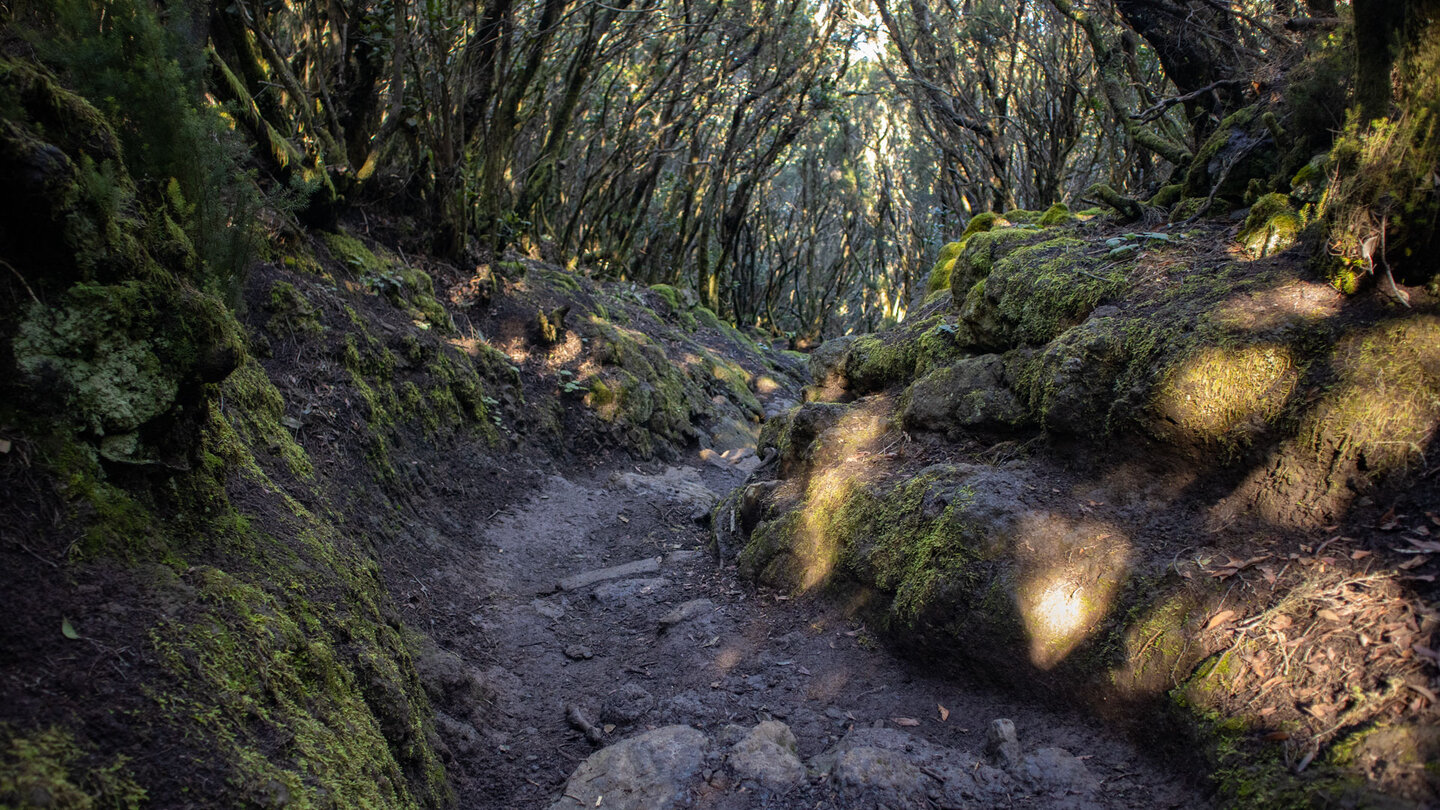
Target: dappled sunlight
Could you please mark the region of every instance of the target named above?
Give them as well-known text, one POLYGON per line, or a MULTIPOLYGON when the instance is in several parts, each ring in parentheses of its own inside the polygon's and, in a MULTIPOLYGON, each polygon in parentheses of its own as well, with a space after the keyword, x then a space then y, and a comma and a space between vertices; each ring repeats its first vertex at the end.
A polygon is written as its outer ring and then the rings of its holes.
POLYGON ((756 380, 755 387, 757 392, 762 395, 768 396, 775 393, 781 389, 781 385, 770 376, 762 375, 756 380))
MULTIPOLYGON (((1277 489, 1280 497, 1259 499, 1259 516, 1278 525, 1307 528, 1327 522, 1347 510, 1366 480, 1411 468, 1422 461, 1440 423, 1440 316, 1419 315, 1388 322, 1344 337, 1335 346, 1328 361, 1335 380, 1301 419, 1297 432, 1272 452, 1269 462, 1253 469, 1238 489, 1239 497, 1267 488, 1277 489)), ((1226 502, 1216 507, 1217 514, 1234 507, 1226 502)))
POLYGON ((1239 331, 1259 332, 1302 323, 1322 320, 1339 314, 1345 297, 1327 284, 1294 279, 1275 287, 1238 294, 1217 307, 1212 316, 1217 324, 1239 331))
POLYGON ((547 373, 554 373, 566 367, 580 357, 584 347, 578 334, 572 330, 567 330, 563 340, 550 348, 545 357, 544 365, 547 373))
POLYGON ((1222 440, 1248 428, 1258 430, 1282 411, 1298 383, 1300 374, 1286 346, 1251 346, 1232 349, 1214 347, 1203 350, 1178 365, 1160 386, 1153 405, 1160 415, 1186 433, 1207 440, 1222 440))
POLYGON ((1128 572, 1132 550, 1129 542, 1114 526, 1086 521, 1075 523, 1054 513, 1036 514, 1024 519, 1016 536, 1016 548, 1024 558, 1022 579, 1015 598, 1030 644, 1030 662, 1042 669, 1050 669, 1062 661, 1100 626, 1128 572))
POLYGON ((876 397, 849 407, 838 422, 819 437, 815 454, 816 469, 809 478, 803 505, 800 509, 798 535, 794 550, 800 564, 799 590, 806 591, 825 583, 833 572, 841 554, 840 539, 834 529, 834 519, 847 499, 879 472, 876 463, 885 461, 886 440, 897 441, 889 435, 892 400, 884 397, 876 397))
POLYGON ((730 671, 743 660, 744 655, 741 649, 733 645, 728 645, 719 651, 713 663, 716 669, 723 674, 730 671))

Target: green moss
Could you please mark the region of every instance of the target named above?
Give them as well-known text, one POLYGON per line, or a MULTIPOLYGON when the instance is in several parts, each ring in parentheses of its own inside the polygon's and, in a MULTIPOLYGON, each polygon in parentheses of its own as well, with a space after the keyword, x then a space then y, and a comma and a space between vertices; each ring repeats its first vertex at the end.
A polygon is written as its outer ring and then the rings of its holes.
POLYGON ((53 727, 22 734, 9 725, 0 724, 0 808, 42 807, 60 810, 87 810, 105 808, 120 810, 137 810, 144 805, 147 793, 130 774, 126 757, 117 755, 108 765, 100 765, 64 729, 53 727))
POLYGON ((970 237, 978 233, 988 232, 994 228, 1000 217, 992 212, 984 212, 973 216, 968 223, 959 240, 962 244, 967 243, 970 237))
POLYGON ((848 388, 853 391, 862 392, 876 391, 907 380, 913 375, 918 355, 918 341, 909 339, 903 334, 883 333, 858 336, 851 345, 843 369, 848 388))
POLYGON ((1351 334, 1337 342, 1328 360, 1337 377, 1320 402, 1306 415, 1298 436, 1318 460, 1330 467, 1352 465, 1362 456, 1369 475, 1379 475, 1421 463, 1424 449, 1440 416, 1440 316, 1414 315, 1351 334))
POLYGON ((294 285, 284 281, 277 281, 272 284, 264 306, 272 314, 267 323, 267 330, 274 334, 297 335, 310 338, 319 337, 325 330, 318 316, 318 311, 303 294, 294 285))
POLYGON ((1045 211, 1037 220, 1038 224, 1042 227, 1053 227, 1071 222, 1074 218, 1068 206, 1057 202, 1045 211))
POLYGON ((389 272, 389 268, 368 248, 359 239, 344 233, 322 233, 320 237, 333 258, 347 267, 353 272, 363 277, 374 277, 383 275, 389 272))
POLYGON ((950 242, 943 246, 927 279, 925 289, 927 298, 934 293, 949 289, 950 285, 951 272, 956 260, 963 249, 965 242, 950 242))
POLYGON ((256 451, 281 458, 290 473, 300 479, 309 481, 314 475, 313 466, 304 450, 296 443, 291 432, 282 422, 285 418, 285 403, 282 396, 256 361, 248 357, 221 387, 221 394, 232 408, 235 429, 243 441, 256 451))
POLYGON ((693 313, 700 325, 710 329, 721 330, 727 325, 720 321, 717 315, 707 307, 703 306, 698 306, 694 309, 693 313))
POLYGON ((1021 245, 1039 238, 1040 231, 1024 229, 1005 228, 996 230, 988 230, 970 235, 965 241, 965 246, 951 270, 950 289, 958 307, 975 283, 989 274, 997 258, 1021 245))
MULTIPOLYGON (((171 718, 206 729, 207 741, 230 768, 229 780, 250 802, 302 807, 419 807, 400 762, 416 762, 432 775, 418 779, 421 797, 445 794, 438 762, 425 746, 426 699, 414 677, 400 668, 409 662, 399 636, 375 611, 376 583, 350 592, 344 613, 317 614, 300 595, 284 603, 268 592, 216 568, 200 567, 186 574, 199 597, 195 619, 183 626, 168 622, 150 636, 158 658, 183 687, 179 693, 163 696, 163 704, 171 718), (347 663, 337 651, 329 635, 342 629, 345 635, 364 652, 347 663), (270 740, 287 740, 278 751, 270 740)), ((328 537, 312 536, 308 546, 330 556, 328 537)), ((366 578, 374 575, 374 562, 349 561, 366 578)))
POLYGON ((1075 238, 1063 237, 1019 247, 998 258, 986 277, 985 300, 995 307, 1002 322, 1002 339, 1008 344, 1044 344, 1085 318, 1100 301, 1123 290, 1127 284, 1123 271, 1112 267, 1106 276, 1097 275, 1098 260, 1088 255, 1089 242, 1075 238))
POLYGON ((666 284, 655 284, 648 289, 660 298, 665 304, 669 313, 679 321, 680 325, 689 330, 695 329, 697 324, 696 317, 685 304, 681 292, 674 287, 666 284))
POLYGON ((1148 205, 1169 211, 1184 195, 1184 185, 1176 183, 1163 186, 1148 202, 1148 205))
POLYGON ((1043 214, 1042 212, 1023 209, 1013 209, 1002 213, 1001 218, 1009 223, 1013 226, 1032 225, 1038 224, 1043 214))
POLYGON ((1303 224, 1299 216, 1290 205, 1289 197, 1284 194, 1272 193, 1263 196, 1256 201, 1239 233, 1238 238, 1251 256, 1262 257, 1287 249, 1296 242, 1303 224))

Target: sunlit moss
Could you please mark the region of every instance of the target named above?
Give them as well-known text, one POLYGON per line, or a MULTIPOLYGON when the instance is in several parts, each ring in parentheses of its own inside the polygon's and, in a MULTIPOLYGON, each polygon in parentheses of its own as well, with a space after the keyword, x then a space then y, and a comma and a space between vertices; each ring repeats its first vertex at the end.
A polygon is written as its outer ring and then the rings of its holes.
POLYGON ((1153 399, 1153 407, 1161 417, 1176 425, 1185 435, 1206 441, 1243 442, 1242 432, 1247 428, 1263 427, 1283 410, 1299 381, 1299 372, 1289 350, 1282 346, 1251 346, 1240 348, 1211 347, 1201 350, 1175 367, 1159 387, 1153 399))
POLYGON ((1375 473, 1394 470, 1419 461, 1434 436, 1435 426, 1440 420, 1440 316, 1417 315, 1346 336, 1336 346, 1330 360, 1337 377, 1334 387, 1305 419, 1299 435, 1321 459, 1338 464, 1363 456, 1366 468, 1375 473))
POLYGON ((1287 195, 1272 193, 1261 197, 1253 206, 1237 237, 1249 254, 1258 258, 1282 251, 1294 244, 1298 237, 1303 224, 1299 216, 1291 207, 1287 195))
POLYGON ((965 242, 957 241, 948 243, 943 246, 927 278, 925 292, 927 297, 940 291, 949 289, 951 274, 954 264, 964 247, 965 242))

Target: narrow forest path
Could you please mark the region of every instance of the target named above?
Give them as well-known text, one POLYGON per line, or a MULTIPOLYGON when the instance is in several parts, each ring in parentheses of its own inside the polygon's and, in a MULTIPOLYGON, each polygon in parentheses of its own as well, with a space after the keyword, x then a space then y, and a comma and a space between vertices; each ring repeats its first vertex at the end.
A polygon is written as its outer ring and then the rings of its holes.
POLYGON ((442 697, 440 721, 465 808, 630 807, 638 808, 1043 807, 1150 808, 1205 806, 1204 799, 1178 776, 1162 772, 1119 737, 1077 714, 1060 713, 966 688, 919 672, 889 654, 839 606, 817 598, 786 599, 741 581, 706 551, 708 533, 692 517, 742 478, 753 457, 740 464, 631 468, 574 475, 546 474, 517 501, 493 514, 477 543, 428 577, 426 595, 438 602, 477 601, 464 633, 436 637, 485 683, 486 722, 470 725, 450 715, 442 697), (1013 720, 1020 750, 984 752, 992 720, 1013 720), (571 780, 572 772, 603 745, 613 747, 571 780))

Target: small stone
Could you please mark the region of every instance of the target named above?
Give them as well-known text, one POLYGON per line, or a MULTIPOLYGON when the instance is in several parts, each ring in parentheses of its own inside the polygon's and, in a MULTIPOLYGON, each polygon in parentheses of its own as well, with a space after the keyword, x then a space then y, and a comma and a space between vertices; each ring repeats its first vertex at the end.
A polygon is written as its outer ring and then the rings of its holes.
POLYGON ((660 619, 659 624, 662 633, 677 625, 709 613, 713 611, 715 607, 713 602, 708 599, 697 599, 683 603, 675 608, 660 619))
POLYGON ((573 644, 566 647, 564 651, 565 657, 575 660, 587 660, 593 658, 593 653, 587 646, 580 644, 573 644))
POLYGON ((798 743, 791 729, 782 722, 772 720, 759 723, 741 740, 732 747, 728 759, 730 766, 740 780, 766 790, 783 793, 805 780, 806 771, 797 754, 798 743))
POLYGON ((1020 760, 1021 752, 1015 727, 1012 720, 1001 718, 992 721, 987 731, 987 740, 984 753, 992 764, 1007 769, 1013 768, 1020 760))

